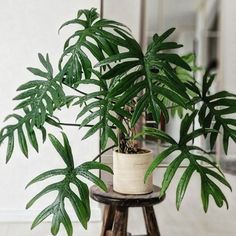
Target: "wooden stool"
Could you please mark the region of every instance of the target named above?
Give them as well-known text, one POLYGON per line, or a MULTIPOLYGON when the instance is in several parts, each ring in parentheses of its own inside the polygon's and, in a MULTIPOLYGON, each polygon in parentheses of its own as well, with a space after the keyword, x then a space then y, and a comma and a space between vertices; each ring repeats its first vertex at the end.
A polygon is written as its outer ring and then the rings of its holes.
POLYGON ((128 209, 130 207, 142 207, 147 233, 148 236, 160 236, 159 230, 153 207, 153 205, 157 204, 163 201, 165 197, 159 198, 160 188, 156 186, 153 186, 153 192, 148 194, 140 195, 125 195, 114 192, 112 185, 108 186, 109 191, 107 192, 103 191, 95 185, 90 188, 90 194, 91 198, 98 202, 105 204, 105 207, 103 217, 103 224, 102 229, 101 236, 125 236, 132 235, 127 233, 128 209))

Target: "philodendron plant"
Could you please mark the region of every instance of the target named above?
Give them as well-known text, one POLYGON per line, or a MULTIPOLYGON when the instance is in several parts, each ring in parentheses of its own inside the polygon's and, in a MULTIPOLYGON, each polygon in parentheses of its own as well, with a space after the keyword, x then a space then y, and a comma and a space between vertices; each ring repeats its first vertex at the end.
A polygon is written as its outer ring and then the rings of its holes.
POLYGON ((86 228, 90 217, 89 192, 87 184, 83 181, 84 177, 91 181, 106 191, 106 184, 89 170, 97 169, 113 173, 110 168, 97 161, 97 157, 76 167, 69 142, 66 133, 62 133, 63 142, 59 141, 53 134, 47 134, 47 125, 52 125, 61 129, 65 125, 85 127, 89 128, 83 139, 87 139, 100 130, 101 148, 105 151, 111 149, 107 145, 109 139, 114 143, 111 147, 117 147, 119 153, 138 153, 140 148, 136 139, 144 135, 149 135, 170 144, 168 148, 156 156, 146 173, 145 179, 171 154, 175 157, 166 169, 162 183, 161 195, 164 195, 177 170, 183 161, 187 160, 188 165, 177 186, 176 197, 176 203, 178 210, 181 203, 192 175, 197 172, 201 180, 201 196, 204 209, 207 212, 210 194, 219 208, 224 204, 228 205, 219 183, 231 188, 219 167, 208 157, 208 153, 199 147, 194 145, 194 139, 200 136, 209 137, 211 149, 215 144, 218 136, 222 136, 224 150, 227 154, 229 139, 236 141, 236 120, 229 117, 236 112, 236 102, 235 95, 225 91, 211 94, 210 89, 215 77, 206 72, 200 85, 187 74, 192 72, 187 59, 171 52, 183 46, 175 42, 170 42, 166 39, 174 32, 173 27, 161 35, 155 34, 145 53, 137 41, 132 37, 129 29, 121 23, 110 20, 100 19, 95 9, 79 11, 76 18, 63 24, 60 29, 72 24, 78 27, 66 41, 63 52, 58 64, 58 69, 55 73, 48 56, 38 55, 42 68, 27 68, 36 78, 22 85, 18 89, 19 94, 13 99, 19 101, 15 109, 17 113, 9 115, 5 120, 14 120, 0 131, 0 143, 8 140, 6 159, 7 163, 11 158, 14 150, 15 137, 18 137, 18 142, 22 152, 27 158, 29 144, 38 152, 38 131, 42 133, 43 141, 48 137, 65 164, 65 168, 49 170, 33 179, 27 186, 54 176, 64 176, 61 181, 48 185, 27 204, 27 208, 31 207, 40 197, 52 191, 57 191, 57 196, 55 201, 45 208, 36 218, 33 223, 32 229, 52 214, 51 233, 56 236, 62 223, 69 236, 73 235, 73 227, 65 206, 66 198, 70 201, 81 224, 86 228), (150 114, 158 127, 162 115, 166 124, 169 120, 170 110, 175 107, 184 109, 180 130, 180 140, 175 140, 162 130, 154 128, 146 128, 137 132, 136 125, 143 113, 150 114), (74 124, 67 124, 57 118, 54 113, 62 108, 76 106, 79 111, 74 124), (85 85, 91 87, 92 92, 86 93, 83 89, 85 85), (193 123, 199 120, 200 128, 194 129, 193 123), (76 185, 78 191, 74 191, 70 184, 76 185), (181 78, 181 74, 185 75, 185 79, 181 78))

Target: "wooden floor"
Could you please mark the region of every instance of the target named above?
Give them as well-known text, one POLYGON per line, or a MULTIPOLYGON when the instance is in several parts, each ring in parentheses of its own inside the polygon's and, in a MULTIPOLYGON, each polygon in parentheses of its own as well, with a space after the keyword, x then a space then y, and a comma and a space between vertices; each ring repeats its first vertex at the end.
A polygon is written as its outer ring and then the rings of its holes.
MULTIPOLYGON (((191 183, 190 188, 186 195, 179 213, 175 208, 175 183, 170 186, 170 190, 168 191, 166 200, 155 208, 157 218, 162 236, 215 236, 236 236, 236 226, 235 222, 236 216, 236 176, 230 175, 226 175, 234 190, 232 193, 226 190, 225 192, 229 202, 230 208, 228 211, 225 208, 219 209, 211 202, 209 210, 207 214, 204 213, 201 207, 199 185, 199 181, 196 177, 191 183)), ((30 224, 8 223, 0 223, 0 236, 51 236, 50 231, 50 224, 46 223, 31 231, 30 228, 30 224)), ((144 222, 141 209, 130 209, 129 215, 128 231, 135 235, 145 234, 144 222)), ((76 223, 74 236, 99 236, 101 224, 102 223, 98 222, 89 224, 88 231, 84 231, 80 225, 76 223)), ((63 232, 57 236, 65 236, 67 235, 63 232)), ((159 177, 159 173, 155 178, 159 177)))

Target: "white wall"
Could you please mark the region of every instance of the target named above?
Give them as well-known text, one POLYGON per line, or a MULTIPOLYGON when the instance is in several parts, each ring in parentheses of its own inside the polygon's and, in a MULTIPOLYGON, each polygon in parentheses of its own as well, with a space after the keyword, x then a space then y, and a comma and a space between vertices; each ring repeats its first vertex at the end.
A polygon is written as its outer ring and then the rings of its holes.
MULTIPOLYGON (((220 68, 222 80, 220 85, 222 89, 224 89, 236 93, 236 78, 235 80, 236 70, 235 60, 236 50, 236 27, 235 29, 236 21, 236 2, 233 0, 229 0, 225 1, 221 1, 221 7, 220 5, 221 12, 220 25, 221 29, 220 36, 221 39, 220 44, 220 55, 221 61, 220 68)), ((233 143, 231 143, 228 154, 230 157, 236 159, 236 145, 233 143)))
POLYGON ((104 0, 104 18, 106 18, 118 21, 123 23, 129 27, 131 29, 132 33, 136 40, 140 40, 140 11, 140 7, 141 5, 140 0, 118 0, 120 1, 114 0, 104 0))
MULTIPOLYGON (((86 1, 82 0, 42 0, 38 1, 32 0, 9 0, 1 2, 0 15, 0 27, 1 31, 0 42, 0 49, 1 53, 0 64, 1 77, 0 82, 0 128, 4 125, 3 120, 12 110, 15 105, 11 100, 16 94, 15 90, 21 84, 33 78, 31 74, 25 68, 29 66, 37 67, 39 64, 36 53, 40 52, 44 54, 48 52, 55 68, 57 68, 57 63, 63 48, 63 43, 68 35, 65 29, 59 36, 57 32, 60 25, 64 22, 75 17, 78 9, 95 7, 99 9, 101 1, 97 0, 86 1)), ((36 204, 33 211, 24 211, 26 202, 42 188, 42 184, 36 185, 27 191, 23 190, 27 183, 34 177, 40 173, 47 170, 63 166, 64 165, 48 141, 44 146, 40 141, 40 155, 30 150, 29 161, 24 158, 18 147, 14 153, 13 157, 9 164, 5 166, 5 145, 1 146, 0 151, 0 187, 1 191, 0 200, 0 221, 32 221, 31 215, 38 211, 42 206, 46 206, 51 199, 51 195, 43 199, 40 204, 36 204)), ((82 133, 75 129, 66 129, 70 137, 77 163, 93 158, 98 153, 98 136, 94 136, 89 140, 81 142, 82 133)), ((78 111, 71 112, 63 111, 62 121, 74 121, 75 115, 78 111)), ((95 218, 100 219, 100 211, 94 206, 95 218)), ((56 135, 60 137, 59 131, 56 131, 56 135)))

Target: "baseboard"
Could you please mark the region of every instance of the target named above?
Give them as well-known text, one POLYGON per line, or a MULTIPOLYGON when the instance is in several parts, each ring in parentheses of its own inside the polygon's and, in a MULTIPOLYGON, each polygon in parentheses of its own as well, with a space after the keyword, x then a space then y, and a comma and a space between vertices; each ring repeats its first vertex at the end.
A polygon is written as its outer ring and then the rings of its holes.
POLYGON ((226 160, 230 160, 228 161, 232 160, 236 160, 236 155, 235 155, 230 154, 226 156, 225 159, 226 160))
POLYGON ((231 154, 227 154, 229 155, 223 156, 220 158, 220 162, 225 162, 230 161, 228 162, 232 161, 236 161, 236 155, 231 154))
MULTIPOLYGON (((0 210, 0 223, 7 223, 5 222, 12 223, 31 223, 34 219, 40 212, 40 210, 0 210)), ((91 217, 90 221, 91 223, 96 222, 100 222, 102 218, 102 215, 101 208, 97 207, 93 207, 91 210, 91 217)), ((72 222, 78 222, 78 220, 74 212, 67 211, 70 217, 72 222)), ((51 222, 51 217, 47 217, 49 218, 45 219, 45 222, 51 222)))

